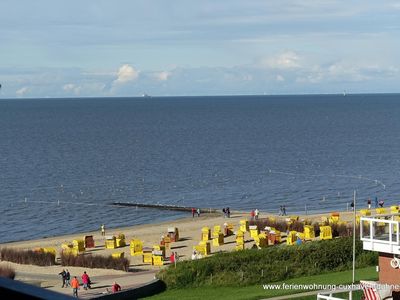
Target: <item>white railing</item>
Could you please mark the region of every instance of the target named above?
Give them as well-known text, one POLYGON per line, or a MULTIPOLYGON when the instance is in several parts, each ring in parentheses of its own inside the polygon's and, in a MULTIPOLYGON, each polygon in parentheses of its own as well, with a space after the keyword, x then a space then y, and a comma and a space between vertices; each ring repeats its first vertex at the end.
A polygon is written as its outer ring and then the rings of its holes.
POLYGON ((348 299, 334 297, 333 298, 332 293, 328 294, 329 295, 321 294, 319 293, 317 296, 317 300, 346 300, 348 299))
POLYGON ((363 248, 366 250, 378 251, 395 254, 400 254, 400 235, 399 228, 400 222, 394 220, 394 215, 383 215, 385 216, 363 217, 360 218, 360 238, 363 243, 363 248))

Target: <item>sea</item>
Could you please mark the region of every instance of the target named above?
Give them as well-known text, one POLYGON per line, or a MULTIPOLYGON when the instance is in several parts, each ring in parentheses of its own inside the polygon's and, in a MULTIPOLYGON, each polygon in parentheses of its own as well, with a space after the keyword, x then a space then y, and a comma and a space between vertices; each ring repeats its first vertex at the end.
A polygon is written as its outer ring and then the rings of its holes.
POLYGON ((278 213, 280 205, 285 205, 288 215, 348 210, 355 191, 357 207, 366 207, 368 198, 384 199, 386 207, 400 202, 400 94, 350 94, 344 95, 242 96, 41 99, 1 99, 0 105, 0 242, 34 239, 94 230, 98 230, 103 223, 109 228, 166 221, 188 216, 191 213, 142 208, 112 206, 112 202, 133 202, 182 206, 250 211, 257 208, 262 212, 278 213))

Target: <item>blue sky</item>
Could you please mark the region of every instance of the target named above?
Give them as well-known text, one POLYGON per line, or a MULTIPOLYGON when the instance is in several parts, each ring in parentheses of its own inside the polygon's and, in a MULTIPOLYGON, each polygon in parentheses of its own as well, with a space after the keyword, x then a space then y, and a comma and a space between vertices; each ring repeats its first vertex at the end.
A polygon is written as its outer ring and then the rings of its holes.
POLYGON ((65 1, 43 0, 3 0, 1 4, 0 31, 0 98, 31 97, 136 96, 143 94, 160 95, 280 94, 361 92, 400 92, 400 1, 382 1, 311 1, 256 1, 215 1, 133 0, 129 1, 73 0, 65 1))

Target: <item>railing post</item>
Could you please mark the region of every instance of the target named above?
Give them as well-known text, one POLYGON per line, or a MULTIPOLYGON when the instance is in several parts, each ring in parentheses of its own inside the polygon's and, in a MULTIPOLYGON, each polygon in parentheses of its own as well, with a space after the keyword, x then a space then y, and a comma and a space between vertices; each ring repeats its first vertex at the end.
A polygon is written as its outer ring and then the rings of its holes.
POLYGON ((374 249, 373 236, 373 230, 374 232, 373 227, 373 220, 371 219, 369 220, 370 228, 370 241, 372 249, 374 249))

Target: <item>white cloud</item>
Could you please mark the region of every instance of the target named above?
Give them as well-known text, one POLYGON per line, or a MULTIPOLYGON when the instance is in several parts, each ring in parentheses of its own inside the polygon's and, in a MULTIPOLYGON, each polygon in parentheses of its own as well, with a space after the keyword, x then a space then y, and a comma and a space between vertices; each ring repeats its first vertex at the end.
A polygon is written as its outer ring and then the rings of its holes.
POLYGON ((301 67, 300 60, 300 58, 297 53, 296 53, 292 51, 287 51, 273 57, 269 57, 261 60, 261 65, 268 68, 279 69, 290 69, 297 68, 301 67))
POLYGON ((171 72, 167 71, 160 71, 162 72, 158 72, 153 74, 154 78, 158 79, 156 80, 164 81, 169 80, 167 79, 171 76, 171 72))
POLYGON ((76 84, 74 84, 68 83, 70 84, 66 84, 63 86, 63 90, 67 92, 71 92, 77 95, 80 93, 80 87, 75 85, 76 84))
POLYGON ((23 87, 21 88, 16 91, 16 95, 19 97, 21 97, 25 96, 28 91, 29 91, 28 87, 23 87))
POLYGON ((278 74, 276 77, 276 81, 281 82, 285 81, 285 78, 281 75, 278 74))
POLYGON ((139 71, 136 70, 131 66, 127 64, 123 64, 119 69, 117 75, 117 79, 113 82, 118 83, 122 83, 122 84, 127 82, 134 81, 139 77, 139 71))

